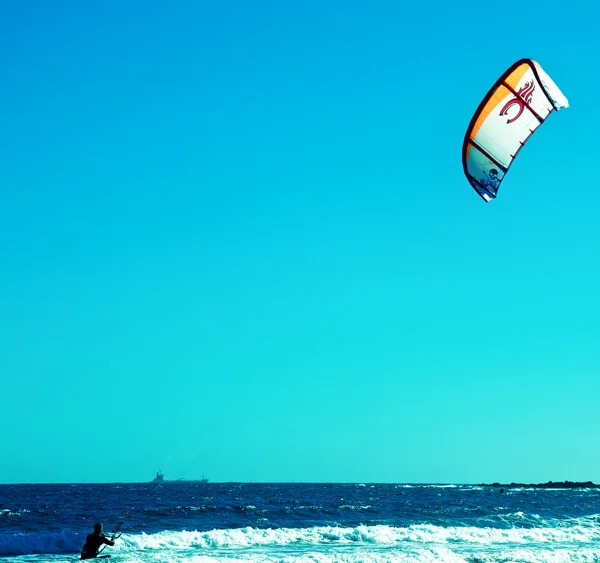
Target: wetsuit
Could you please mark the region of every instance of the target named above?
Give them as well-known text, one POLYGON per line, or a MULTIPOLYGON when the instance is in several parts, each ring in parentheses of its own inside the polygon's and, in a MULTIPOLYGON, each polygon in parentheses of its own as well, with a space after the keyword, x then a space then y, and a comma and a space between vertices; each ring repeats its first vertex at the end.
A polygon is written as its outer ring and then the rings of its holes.
POLYGON ((104 544, 106 544, 113 547, 115 542, 107 538, 102 534, 95 532, 88 535, 86 539, 86 542, 82 549, 81 555, 81 559, 88 559, 95 558, 98 554, 100 547, 104 544))

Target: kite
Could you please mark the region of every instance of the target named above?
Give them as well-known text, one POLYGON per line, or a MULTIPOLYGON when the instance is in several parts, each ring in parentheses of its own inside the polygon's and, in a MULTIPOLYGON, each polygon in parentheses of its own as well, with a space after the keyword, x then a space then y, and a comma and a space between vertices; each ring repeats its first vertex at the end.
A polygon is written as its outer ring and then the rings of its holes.
POLYGON ((517 155, 526 142, 552 111, 567 108, 569 104, 567 99, 538 63, 530 59, 522 59, 510 67, 497 81, 482 101, 470 122, 463 142, 462 157, 464 173, 475 191, 487 202, 496 197, 500 184, 517 155))

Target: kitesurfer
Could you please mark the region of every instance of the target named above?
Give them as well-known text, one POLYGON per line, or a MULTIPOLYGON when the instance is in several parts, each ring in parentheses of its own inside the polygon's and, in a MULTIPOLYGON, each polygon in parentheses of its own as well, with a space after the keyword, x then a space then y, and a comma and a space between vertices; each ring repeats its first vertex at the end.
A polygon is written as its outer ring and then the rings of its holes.
POLYGON ((102 531, 103 527, 101 523, 96 523, 94 526, 94 532, 86 536, 86 542, 82 549, 81 555, 81 559, 89 559, 97 557, 99 552, 100 547, 104 544, 111 546, 115 545, 114 539, 111 539, 105 536, 102 531))

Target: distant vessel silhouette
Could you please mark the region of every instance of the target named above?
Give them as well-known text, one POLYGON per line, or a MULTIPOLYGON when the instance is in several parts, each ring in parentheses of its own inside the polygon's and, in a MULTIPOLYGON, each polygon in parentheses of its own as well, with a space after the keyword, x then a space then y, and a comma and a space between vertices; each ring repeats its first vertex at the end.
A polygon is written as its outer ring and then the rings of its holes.
POLYGON ((209 481, 208 477, 207 479, 203 474, 202 479, 197 480, 183 479, 181 478, 176 480, 176 482, 195 483, 208 483, 209 481))
MULTIPOLYGON (((210 480, 203 475, 201 479, 197 480, 181 479, 174 480, 169 482, 197 483, 208 483, 210 480)), ((156 474, 155 478, 150 482, 154 483, 158 483, 167 482, 164 478, 164 474, 159 470, 156 474)))

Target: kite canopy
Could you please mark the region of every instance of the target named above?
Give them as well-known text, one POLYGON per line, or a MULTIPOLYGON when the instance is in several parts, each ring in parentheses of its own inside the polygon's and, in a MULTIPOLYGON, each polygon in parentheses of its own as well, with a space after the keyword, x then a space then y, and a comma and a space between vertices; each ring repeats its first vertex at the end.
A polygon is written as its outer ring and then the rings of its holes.
POLYGON ((531 135, 544 121, 552 111, 568 107, 568 100, 536 61, 529 59, 522 59, 510 67, 497 81, 480 104, 470 123, 465 136, 462 155, 464 172, 473 188, 486 202, 496 197, 499 186, 517 154, 531 135))

